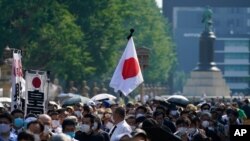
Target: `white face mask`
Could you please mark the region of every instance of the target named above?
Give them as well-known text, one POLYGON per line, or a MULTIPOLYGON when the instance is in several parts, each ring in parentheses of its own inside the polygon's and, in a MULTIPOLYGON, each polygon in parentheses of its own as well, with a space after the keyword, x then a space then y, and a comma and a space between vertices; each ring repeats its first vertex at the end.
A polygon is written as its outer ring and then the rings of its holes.
POLYGON ((209 125, 209 121, 205 120, 206 121, 202 121, 202 127, 207 128, 209 125))
POLYGON ((76 111, 74 112, 75 114, 78 118, 81 117, 82 117, 82 112, 80 111, 76 111))
POLYGON ((135 130, 136 128, 136 126, 130 126, 132 130, 135 130))
POLYGON ((187 128, 185 127, 182 127, 178 128, 178 131, 181 132, 186 132, 187 130, 187 128))
POLYGON ((155 111, 156 109, 156 107, 153 107, 152 110, 155 111))
POLYGON ((190 134, 194 134, 196 130, 196 128, 189 128, 188 130, 187 128, 187 133, 190 134))
POLYGON ((88 133, 90 130, 90 126, 86 124, 82 124, 80 128, 80 131, 85 132, 83 133, 88 133))
POLYGON ((96 130, 98 126, 98 125, 95 121, 92 127, 92 130, 96 130))
POLYGON ((39 134, 33 134, 35 141, 40 141, 40 137, 39 134))
POLYGON ((101 120, 103 116, 103 114, 98 114, 98 116, 101 120))
POLYGON ((56 128, 60 126, 60 121, 58 120, 52 120, 52 128, 56 128))
POLYGON ((48 134, 49 132, 50 134, 51 130, 50 126, 46 125, 44 127, 44 133, 48 134))
POLYGON ((136 113, 136 118, 142 117, 146 115, 144 114, 138 113, 137 115, 136 113))
POLYGON ((114 126, 113 123, 109 122, 105 125, 106 127, 106 128, 110 129, 114 126))
POLYGON ((171 110, 170 113, 173 117, 174 116, 177 114, 177 110, 171 110))
POLYGON ((202 112, 211 112, 208 110, 202 110, 202 112))

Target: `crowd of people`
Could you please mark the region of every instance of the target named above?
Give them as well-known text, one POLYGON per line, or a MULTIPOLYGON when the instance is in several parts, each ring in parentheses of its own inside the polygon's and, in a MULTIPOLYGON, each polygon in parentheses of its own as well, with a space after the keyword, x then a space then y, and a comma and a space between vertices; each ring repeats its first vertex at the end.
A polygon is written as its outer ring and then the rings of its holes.
POLYGON ((38 115, 32 113, 25 115, 23 111, 18 109, 11 111, 6 110, 4 107, 0 107, 0 141, 230 141, 230 133, 229 131, 230 125, 237 125, 246 124, 250 117, 250 107, 248 99, 235 99, 228 102, 222 99, 210 99, 199 104, 195 103, 191 103, 185 106, 181 106, 162 100, 153 99, 146 102, 145 104, 129 102, 123 105, 115 102, 105 101, 101 101, 97 102, 91 101, 85 104, 79 103, 67 106, 66 105, 59 108, 56 105, 50 104, 46 113, 38 115))

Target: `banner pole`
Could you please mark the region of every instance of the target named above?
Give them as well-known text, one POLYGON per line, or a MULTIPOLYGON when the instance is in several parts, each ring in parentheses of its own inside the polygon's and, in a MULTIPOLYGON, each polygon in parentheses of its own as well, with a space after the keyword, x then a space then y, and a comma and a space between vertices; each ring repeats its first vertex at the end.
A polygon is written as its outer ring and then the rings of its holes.
POLYGON ((48 83, 47 90, 47 97, 45 109, 47 109, 44 111, 48 111, 49 103, 49 97, 48 99, 49 94, 50 80, 50 71, 47 71, 47 85, 48 83))

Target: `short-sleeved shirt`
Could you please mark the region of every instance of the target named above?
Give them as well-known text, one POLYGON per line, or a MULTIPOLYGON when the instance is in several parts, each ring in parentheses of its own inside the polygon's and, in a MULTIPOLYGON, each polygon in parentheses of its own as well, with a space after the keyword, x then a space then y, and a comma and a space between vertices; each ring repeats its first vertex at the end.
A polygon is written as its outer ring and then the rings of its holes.
POLYGON ((0 141, 17 141, 17 135, 11 132, 10 133, 9 138, 7 140, 5 139, 0 135, 0 141))

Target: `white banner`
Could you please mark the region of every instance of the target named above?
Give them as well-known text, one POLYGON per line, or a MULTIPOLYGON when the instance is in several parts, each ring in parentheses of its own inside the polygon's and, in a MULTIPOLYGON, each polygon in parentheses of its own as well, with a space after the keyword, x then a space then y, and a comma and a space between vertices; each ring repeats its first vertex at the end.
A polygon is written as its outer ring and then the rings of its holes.
POLYGON ((47 72, 43 71, 33 70, 35 71, 26 71, 25 75, 26 81, 26 86, 25 105, 25 111, 26 115, 30 113, 38 114, 42 114, 46 112, 45 106, 46 108, 47 94, 48 89, 47 76, 47 72))
POLYGON ((23 98, 23 94, 22 94, 24 87, 23 88, 23 83, 25 83, 23 79, 22 65, 21 60, 21 51, 16 51, 18 52, 13 52, 12 72, 12 82, 11 99, 11 111, 15 110, 16 109, 22 109, 21 98, 22 96, 23 98))

